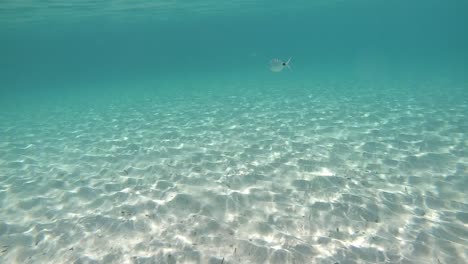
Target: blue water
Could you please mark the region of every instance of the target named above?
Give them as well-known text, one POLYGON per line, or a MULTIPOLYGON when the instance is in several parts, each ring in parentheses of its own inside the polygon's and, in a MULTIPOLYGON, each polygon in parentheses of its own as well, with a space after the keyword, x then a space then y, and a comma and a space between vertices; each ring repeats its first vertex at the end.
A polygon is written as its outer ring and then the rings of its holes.
POLYGON ((214 1, 32 1, 0 1, 0 263, 463 263, 468 257, 468 198, 466 192, 468 181, 468 34, 468 2, 460 0, 442 1, 365 1, 214 1), (271 58, 290 59, 292 68, 277 73, 268 69, 271 58))

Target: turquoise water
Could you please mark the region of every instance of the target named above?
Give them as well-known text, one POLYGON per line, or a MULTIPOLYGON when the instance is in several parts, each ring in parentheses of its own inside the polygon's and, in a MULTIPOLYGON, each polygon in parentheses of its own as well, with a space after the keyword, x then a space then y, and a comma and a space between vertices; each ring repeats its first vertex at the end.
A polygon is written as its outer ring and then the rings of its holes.
POLYGON ((468 256, 468 135, 468 73, 468 1, 366 1, 225 1, 195 1, 0 1, 0 263, 464 263, 468 256), (270 59, 286 60, 291 57, 291 69, 273 73, 269 68, 270 59))

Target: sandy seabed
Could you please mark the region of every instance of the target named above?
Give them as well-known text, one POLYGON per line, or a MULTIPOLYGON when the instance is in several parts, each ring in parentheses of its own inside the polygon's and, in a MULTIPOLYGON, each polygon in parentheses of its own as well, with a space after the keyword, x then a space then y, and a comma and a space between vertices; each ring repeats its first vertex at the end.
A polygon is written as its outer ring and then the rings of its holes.
POLYGON ((436 89, 432 93, 393 89, 385 91, 350 89, 346 93, 318 86, 310 89, 294 89, 286 93, 280 89, 221 94, 212 94, 143 99, 137 102, 111 103, 97 107, 58 107, 19 113, 13 111, 2 115, 0 133, 0 263, 325 263, 464 263, 468 257, 468 147, 468 103, 456 93, 446 94, 436 89))

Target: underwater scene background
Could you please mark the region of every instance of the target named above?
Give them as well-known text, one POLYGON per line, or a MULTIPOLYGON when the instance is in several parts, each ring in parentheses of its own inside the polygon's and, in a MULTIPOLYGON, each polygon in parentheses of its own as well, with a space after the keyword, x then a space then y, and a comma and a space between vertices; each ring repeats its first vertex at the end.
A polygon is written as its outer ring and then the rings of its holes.
POLYGON ((1 0, 0 5, 0 263, 416 263, 465 263, 468 258, 468 117, 468 2, 463 0, 393 1, 374 0, 336 1, 271 0, 195 1, 176 0, 154 1, 19 1, 1 0), (269 66, 272 59, 285 62, 291 57, 288 67, 273 72, 269 66))

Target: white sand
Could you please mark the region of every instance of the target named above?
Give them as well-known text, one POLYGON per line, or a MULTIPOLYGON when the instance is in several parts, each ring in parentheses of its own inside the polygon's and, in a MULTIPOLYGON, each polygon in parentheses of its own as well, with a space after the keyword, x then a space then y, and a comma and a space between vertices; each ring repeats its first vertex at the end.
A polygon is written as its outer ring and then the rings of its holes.
POLYGON ((203 97, 182 97, 178 100, 154 99, 132 103, 106 105, 99 109, 67 109, 55 112, 46 110, 28 115, 7 115, 2 119, 0 149, 0 263, 222 263, 271 263, 461 263, 468 258, 468 232, 467 171, 467 105, 458 103, 456 95, 439 104, 431 101, 432 95, 415 92, 409 95, 356 92, 341 95, 327 88, 316 87, 308 91, 300 89, 286 97, 278 90, 203 97))

